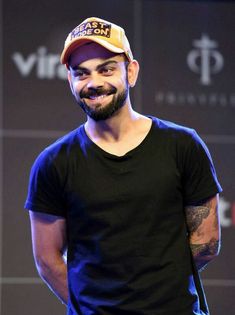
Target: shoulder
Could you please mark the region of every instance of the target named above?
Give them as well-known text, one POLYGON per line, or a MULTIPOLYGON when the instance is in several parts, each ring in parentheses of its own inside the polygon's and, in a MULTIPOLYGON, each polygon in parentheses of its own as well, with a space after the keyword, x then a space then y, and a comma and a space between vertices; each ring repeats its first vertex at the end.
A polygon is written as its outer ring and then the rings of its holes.
POLYGON ((171 141, 182 143, 189 144, 192 142, 201 142, 202 140, 194 129, 189 127, 174 123, 174 122, 169 121, 150 116, 153 122, 153 126, 154 130, 158 133, 158 136, 160 136, 165 140, 173 140, 171 141))
POLYGON ((72 157, 72 155, 81 144, 81 137, 80 135, 82 126, 80 126, 80 127, 70 132, 58 139, 54 142, 45 148, 44 149, 37 157, 34 163, 34 167, 41 167, 45 168, 50 167, 53 165, 63 162, 64 163, 67 159, 72 157))
POLYGON ((67 152, 73 149, 74 147, 79 146, 80 142, 80 136, 79 138, 80 133, 80 129, 83 127, 81 125, 80 127, 70 132, 58 139, 53 143, 44 149, 45 154, 50 154, 48 155, 54 156, 58 155, 60 153, 67 152))

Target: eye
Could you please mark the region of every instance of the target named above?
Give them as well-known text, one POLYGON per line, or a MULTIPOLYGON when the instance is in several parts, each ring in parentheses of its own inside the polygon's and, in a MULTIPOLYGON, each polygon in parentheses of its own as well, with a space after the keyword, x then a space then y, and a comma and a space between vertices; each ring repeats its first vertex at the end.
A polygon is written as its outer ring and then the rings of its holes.
POLYGON ((87 71, 80 69, 73 69, 72 73, 74 77, 80 80, 82 80, 86 79, 89 74, 87 71))
POLYGON ((115 69, 112 67, 103 67, 105 68, 101 68, 99 72, 103 75, 108 76, 114 75, 113 74, 115 69))

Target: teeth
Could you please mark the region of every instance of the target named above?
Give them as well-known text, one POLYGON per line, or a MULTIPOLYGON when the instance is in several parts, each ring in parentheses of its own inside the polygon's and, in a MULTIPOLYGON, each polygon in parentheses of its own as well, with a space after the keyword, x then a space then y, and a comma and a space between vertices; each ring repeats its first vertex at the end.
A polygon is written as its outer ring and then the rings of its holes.
POLYGON ((101 95, 99 96, 90 96, 89 98, 93 100, 98 100, 105 97, 107 95, 101 95))

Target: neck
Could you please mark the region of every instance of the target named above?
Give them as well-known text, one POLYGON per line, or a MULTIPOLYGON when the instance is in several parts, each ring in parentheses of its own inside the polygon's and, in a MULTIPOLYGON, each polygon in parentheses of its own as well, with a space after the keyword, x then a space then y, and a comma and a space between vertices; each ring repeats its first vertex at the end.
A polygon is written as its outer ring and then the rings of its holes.
POLYGON ((135 122, 142 116, 134 111, 130 103, 126 103, 120 110, 107 120, 103 121, 95 121, 89 117, 88 118, 85 127, 87 134, 91 136, 91 138, 101 139, 109 141, 117 141, 121 139, 124 134, 134 128, 135 122))

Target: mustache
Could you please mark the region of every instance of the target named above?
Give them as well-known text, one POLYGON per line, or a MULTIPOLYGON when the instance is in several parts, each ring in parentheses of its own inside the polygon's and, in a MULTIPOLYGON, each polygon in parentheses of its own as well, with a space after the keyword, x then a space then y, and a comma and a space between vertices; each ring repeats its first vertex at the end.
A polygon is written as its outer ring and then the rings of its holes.
POLYGON ((81 90, 80 94, 80 98, 87 98, 97 96, 97 97, 103 95, 109 95, 114 94, 118 91, 117 90, 115 87, 111 86, 108 88, 102 88, 104 87, 96 88, 90 88, 87 90, 81 90))

